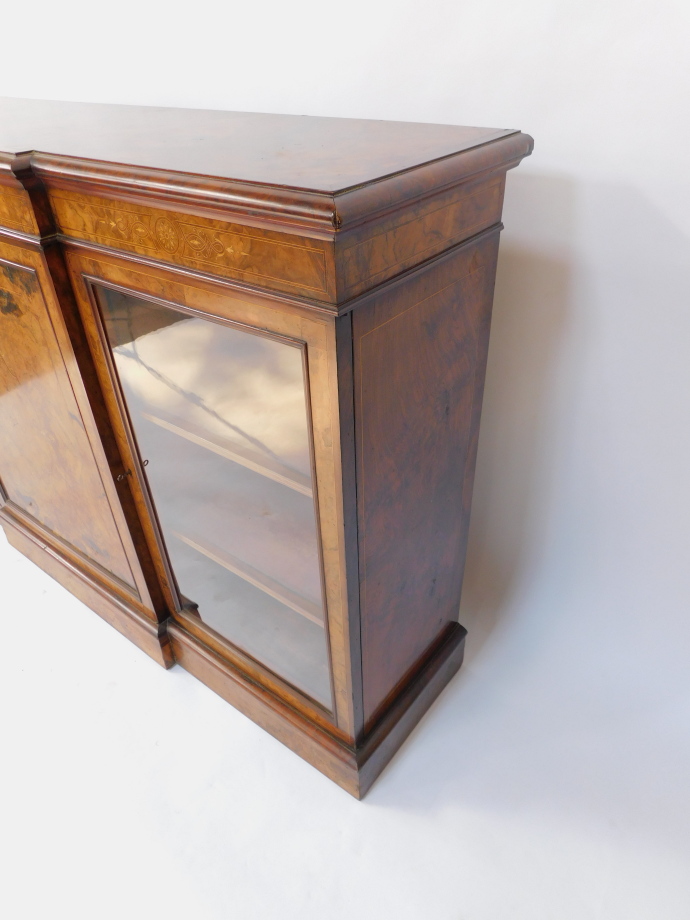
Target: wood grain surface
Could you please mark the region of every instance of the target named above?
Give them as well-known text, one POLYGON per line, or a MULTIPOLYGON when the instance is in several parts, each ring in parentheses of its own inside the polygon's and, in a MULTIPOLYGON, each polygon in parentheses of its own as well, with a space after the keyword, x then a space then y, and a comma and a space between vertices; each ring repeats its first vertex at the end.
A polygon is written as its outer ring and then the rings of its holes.
POLYGON ((365 725, 371 725, 443 630, 458 617, 469 508, 465 504, 464 485, 470 449, 478 420, 474 412, 476 395, 482 384, 499 233, 490 231, 477 241, 459 248, 448 258, 381 295, 353 314, 357 446, 363 678, 365 725))
POLYGON ((3 435, 0 445, 0 473, 4 490, 9 500, 49 530, 55 533, 136 592, 134 577, 122 545, 84 427, 36 272, 24 266, 0 260, 0 429, 3 435))

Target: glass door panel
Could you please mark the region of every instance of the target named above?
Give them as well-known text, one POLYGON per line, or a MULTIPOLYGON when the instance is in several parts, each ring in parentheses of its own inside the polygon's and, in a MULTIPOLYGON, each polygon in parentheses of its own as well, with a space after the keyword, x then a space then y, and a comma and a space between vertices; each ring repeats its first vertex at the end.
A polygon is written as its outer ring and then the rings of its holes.
POLYGON ((100 285, 95 286, 107 334, 168 553, 183 602, 196 607, 203 622, 320 703, 332 706, 313 483, 303 352, 300 346, 195 316, 100 285))

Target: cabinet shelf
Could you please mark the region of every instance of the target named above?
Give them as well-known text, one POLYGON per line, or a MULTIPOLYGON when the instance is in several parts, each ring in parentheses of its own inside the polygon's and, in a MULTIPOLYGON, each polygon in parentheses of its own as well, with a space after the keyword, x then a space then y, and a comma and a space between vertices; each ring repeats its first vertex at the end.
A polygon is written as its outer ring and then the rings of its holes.
POLYGON ((309 497, 314 497, 309 477, 271 458, 263 456, 256 451, 238 445, 228 439, 211 433, 192 423, 174 417, 166 418, 148 413, 141 413, 145 419, 173 433, 264 476, 309 497))
POLYGON ((324 627, 322 607, 294 591, 243 561, 237 557, 197 536, 186 535, 174 530, 171 533, 179 540, 251 584, 319 626, 324 627))

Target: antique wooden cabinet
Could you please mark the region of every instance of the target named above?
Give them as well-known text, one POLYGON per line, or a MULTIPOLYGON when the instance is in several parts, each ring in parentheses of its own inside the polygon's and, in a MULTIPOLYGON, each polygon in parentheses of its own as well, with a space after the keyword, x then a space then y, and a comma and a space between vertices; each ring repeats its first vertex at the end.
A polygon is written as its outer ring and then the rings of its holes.
POLYGON ((7 100, 0 101, 0 363, 0 516, 9 541, 166 668, 177 662, 355 796, 362 796, 462 661, 465 630, 457 624, 506 172, 531 151, 531 138, 517 131, 340 119, 7 100))

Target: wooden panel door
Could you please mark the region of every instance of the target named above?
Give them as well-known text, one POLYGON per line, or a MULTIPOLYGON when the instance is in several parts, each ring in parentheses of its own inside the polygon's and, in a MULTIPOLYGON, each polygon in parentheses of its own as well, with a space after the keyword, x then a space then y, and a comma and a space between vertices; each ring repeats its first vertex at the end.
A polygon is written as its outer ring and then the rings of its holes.
POLYGON ((116 593, 135 602, 141 608, 150 607, 150 599, 122 515, 111 473, 105 460, 50 279, 41 253, 0 241, 0 477, 4 517, 17 526, 32 533, 42 544, 50 546, 116 593))

